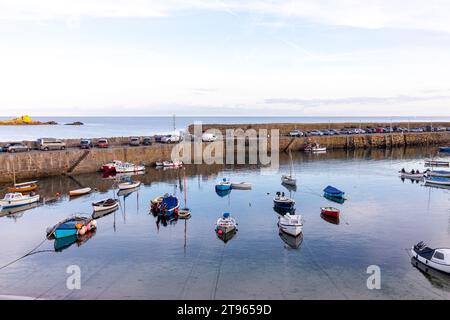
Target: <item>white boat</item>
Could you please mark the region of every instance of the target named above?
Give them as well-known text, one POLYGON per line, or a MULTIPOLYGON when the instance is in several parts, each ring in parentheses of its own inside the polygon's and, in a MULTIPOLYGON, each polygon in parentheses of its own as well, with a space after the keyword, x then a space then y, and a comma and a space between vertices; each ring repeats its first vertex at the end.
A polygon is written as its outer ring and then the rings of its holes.
POLYGON ((0 206, 4 209, 8 208, 17 207, 30 204, 39 201, 40 197, 39 195, 32 194, 28 194, 24 195, 21 193, 7 193, 1 201, 0 199, 0 206))
MULTIPOLYGON (((37 190, 37 182, 39 181, 27 181, 29 182, 15 183, 14 183, 13 187, 10 187, 6 190, 10 193, 14 193, 19 192, 21 193, 23 192, 27 192, 34 191, 36 188, 37 190)), ((14 178, 15 180, 15 175, 14 178)))
POLYGON ((92 189, 88 187, 84 188, 69 191, 69 196, 79 196, 83 195, 88 194, 92 191, 92 189))
POLYGON ((291 152, 289 150, 290 164, 290 174, 288 175, 282 175, 281 179, 281 183, 287 185, 292 186, 296 186, 296 180, 293 176, 293 170, 294 172, 293 165, 293 161, 291 152))
POLYGON ((112 162, 105 164, 101 167, 101 171, 106 172, 114 172, 116 171, 116 167, 123 164, 123 162, 119 160, 113 160, 112 162))
POLYGON ((430 170, 427 170, 423 172, 415 172, 417 171, 412 170, 411 172, 401 170, 400 172, 399 170, 400 177, 405 179, 422 180, 423 180, 424 176, 430 170), (414 171, 414 173, 412 172, 414 171))
POLYGON ((429 247, 423 242, 419 242, 419 243, 413 246, 411 250, 412 256, 419 261, 430 267, 435 269, 446 273, 450 273, 450 248, 439 248, 433 249, 429 247))
POLYGON ((130 163, 123 163, 121 164, 116 166, 115 169, 117 173, 121 173, 138 172, 145 171, 145 166, 141 165, 137 165, 130 163))
POLYGON ((119 205, 119 201, 115 199, 105 199, 92 203, 92 204, 94 212, 101 211, 110 210, 118 207, 119 205))
POLYGON ((137 188, 141 185, 141 182, 139 181, 126 181, 128 182, 119 183, 118 186, 119 190, 125 190, 137 188))
POLYGON ((425 184, 440 185, 446 186, 450 186, 450 178, 436 177, 425 177, 425 184))
POLYGON ((216 225, 216 232, 220 234, 224 233, 228 233, 234 231, 236 228, 237 224, 234 218, 230 216, 230 214, 226 212, 227 213, 223 213, 223 216, 217 220, 216 225))
POLYGON ((281 231, 282 231, 288 234, 296 237, 297 236, 301 234, 303 226, 303 224, 301 215, 295 215, 285 214, 287 215, 279 216, 279 218, 278 225, 281 231))
POLYGON ((239 183, 231 183, 232 190, 233 189, 244 190, 248 190, 252 189, 252 184, 247 182, 241 182, 239 183))
POLYGON ((320 144, 316 142, 316 143, 311 144, 307 144, 304 149, 305 152, 312 152, 316 153, 321 152, 326 152, 327 148, 325 147, 320 146, 320 144))
POLYGON ((177 168, 183 166, 183 162, 181 161, 157 161, 155 164, 156 167, 174 168, 177 168))
POLYGON ((449 161, 433 160, 427 160, 429 159, 425 160, 425 166, 431 166, 429 167, 438 166, 449 166, 449 161))
POLYGON ((434 177, 439 177, 450 178, 450 171, 440 170, 432 170, 434 171, 429 171, 427 172, 427 176, 434 177))

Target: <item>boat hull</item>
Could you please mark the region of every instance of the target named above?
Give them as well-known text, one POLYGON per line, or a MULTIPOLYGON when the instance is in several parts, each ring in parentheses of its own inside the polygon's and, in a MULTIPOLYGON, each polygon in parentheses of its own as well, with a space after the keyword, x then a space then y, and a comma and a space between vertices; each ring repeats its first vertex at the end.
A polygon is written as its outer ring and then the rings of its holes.
POLYGON ((435 177, 436 178, 429 179, 425 179, 425 183, 428 184, 439 185, 446 186, 450 186, 450 179, 445 178, 441 178, 435 177))
POLYGON ((118 186, 119 190, 127 190, 136 188, 140 186, 141 184, 141 182, 135 182, 137 183, 132 183, 128 184, 128 183, 119 184, 118 186))
POLYGON ((413 246, 413 248, 411 250, 412 256, 417 260, 430 267, 434 269, 445 273, 450 274, 450 265, 445 264, 441 263, 437 263, 422 256, 416 253, 413 246))
POLYGON ((56 239, 63 238, 67 237, 76 236, 78 231, 76 228, 72 228, 74 229, 57 229, 54 231, 54 235, 56 239))
POLYGON ((9 187, 7 190, 7 192, 12 193, 18 192, 22 193, 25 192, 29 192, 33 191, 37 189, 37 185, 29 185, 31 186, 17 187, 9 187))
POLYGON ((322 214, 329 217, 334 218, 339 218, 340 214, 340 211, 336 209, 328 208, 321 208, 321 214, 322 214))
POLYGON ((16 201, 8 201, 0 200, 0 206, 4 208, 2 209, 13 208, 28 205, 39 201, 40 197, 41 196, 37 195, 27 199, 23 199, 16 201))
POLYGON ((300 225, 292 226, 294 225, 287 225, 280 222, 279 223, 279 227, 281 231, 286 233, 290 235, 295 237, 299 236, 302 232, 302 226, 300 225))
POLYGON ((231 190, 232 186, 231 188, 231 185, 216 185, 215 187, 217 191, 226 191, 231 190))
POLYGON ((73 190, 69 191, 69 195, 75 197, 75 196, 79 196, 87 194, 91 192, 93 190, 90 188, 85 188, 81 189, 73 190))
POLYGON ((232 189, 243 190, 248 190, 252 189, 252 185, 248 183, 232 183, 231 185, 232 189))

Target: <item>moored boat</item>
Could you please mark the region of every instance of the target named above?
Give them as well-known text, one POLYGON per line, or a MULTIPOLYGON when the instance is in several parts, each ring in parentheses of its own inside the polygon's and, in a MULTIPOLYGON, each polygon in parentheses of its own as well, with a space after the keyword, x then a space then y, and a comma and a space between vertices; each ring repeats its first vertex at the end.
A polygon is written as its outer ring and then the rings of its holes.
POLYGON ((101 171, 105 172, 106 173, 112 172, 116 172, 116 167, 123 164, 123 162, 119 160, 113 160, 112 162, 105 164, 101 167, 101 171))
POLYGON ((239 183, 231 183, 231 185, 232 189, 243 190, 248 190, 252 189, 252 184, 247 182, 241 182, 239 183))
POLYGON ((160 213, 167 216, 178 213, 180 205, 180 201, 177 197, 173 195, 166 194, 162 197, 158 197, 151 201, 152 209, 153 213, 160 213))
POLYGON ((450 248, 439 248, 433 249, 429 247, 423 242, 419 242, 419 243, 413 246, 411 250, 412 255, 414 258, 430 267, 435 269, 446 273, 450 273, 450 248))
POLYGON ((0 199, 0 206, 4 209, 22 206, 37 202, 39 201, 40 197, 40 196, 33 193, 27 194, 25 195, 21 193, 7 193, 1 201, 0 199))
POLYGON ((282 175, 281 180, 282 184, 293 186, 296 186, 296 179, 291 176, 292 175, 282 175))
POLYGON ((402 170, 400 171, 399 172, 400 176, 403 180, 404 179, 423 180, 424 176, 429 170, 423 171, 425 172, 415 171, 413 170, 410 172, 402 170))
POLYGON ((305 145, 304 147, 304 151, 307 152, 319 153, 320 152, 326 152, 327 148, 320 145, 320 144, 316 142, 314 143, 310 143, 305 145))
POLYGON ((226 212, 224 213, 223 213, 222 217, 217 220, 216 225, 215 232, 219 235, 225 234, 236 230, 236 226, 237 226, 236 220, 232 217, 231 217, 230 213, 226 212))
POLYGON ((47 229, 47 238, 52 238, 52 237, 56 239, 78 235, 83 235, 88 231, 96 229, 97 225, 96 220, 90 217, 77 216, 73 216, 66 219, 58 223, 54 226, 47 229))
POLYGON ((325 196, 340 199, 344 199, 345 192, 342 191, 332 186, 327 186, 323 191, 325 196))
POLYGON ((119 190, 125 190, 138 188, 141 184, 141 182, 139 181, 131 181, 130 179, 130 181, 119 183, 118 186, 119 190))
POLYGON ((115 166, 115 169, 116 173, 126 173, 137 172, 141 172, 145 171, 145 166, 141 165, 134 165, 136 164, 126 162, 119 165, 115 166))
POLYGON ((295 202, 294 200, 286 196, 285 196, 284 192, 277 192, 275 197, 273 198, 274 206, 279 209, 290 210, 291 210, 294 208, 295 202))
POLYGON ((449 161, 439 160, 425 160, 425 166, 433 167, 436 166, 449 166, 449 161))
POLYGON ((95 202, 92 203, 93 208, 94 212, 101 211, 110 210, 118 207, 119 206, 119 202, 118 200, 109 198, 110 199, 105 199, 95 202))
POLYGON ((441 177, 450 178, 450 171, 440 170, 432 170, 434 171, 430 171, 426 172, 427 176, 434 177, 441 177))
POLYGON ((425 183, 428 184, 433 184, 437 185, 450 186, 450 178, 438 177, 425 177, 425 183))
POLYGON ((15 193, 17 192, 21 193, 26 192, 30 192, 36 190, 38 186, 37 185, 37 181, 30 181, 28 182, 16 183, 15 182, 13 186, 8 188, 7 191, 7 192, 11 193, 15 193))
POLYGON ((287 215, 279 216, 279 218, 278 225, 281 231, 282 231, 290 235, 295 237, 300 235, 302 232, 303 224, 301 215, 295 215, 285 214, 287 215))
POLYGON ((163 198, 162 195, 151 200, 151 211, 155 213, 159 213, 160 209, 160 205, 162 201, 163 198))
POLYGON ((321 214, 334 218, 339 218, 340 214, 340 210, 336 208, 332 207, 322 207, 321 210, 321 214))
POLYGON ((88 194, 93 190, 89 187, 85 187, 87 188, 83 188, 69 191, 69 196, 74 197, 88 194))
POLYGON ((225 178, 223 178, 223 180, 217 183, 215 187, 216 191, 224 191, 231 190, 232 186, 231 187, 231 182, 225 178))

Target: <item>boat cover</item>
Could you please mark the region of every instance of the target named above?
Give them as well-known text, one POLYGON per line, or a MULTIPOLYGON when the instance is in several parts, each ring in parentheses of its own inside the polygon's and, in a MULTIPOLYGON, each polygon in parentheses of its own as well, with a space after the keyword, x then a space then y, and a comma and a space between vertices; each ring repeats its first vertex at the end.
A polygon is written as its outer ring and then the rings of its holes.
POLYGON ((230 215, 230 213, 226 212, 224 213, 223 214, 223 218, 228 218, 230 215))
POLYGON ((337 195, 344 194, 344 192, 332 186, 327 186, 323 191, 326 193, 333 195, 337 195))
POLYGON ((165 205, 167 209, 171 209, 177 206, 178 204, 178 199, 176 197, 172 196, 166 196, 168 197, 164 197, 162 201, 162 206, 164 207, 165 205))
POLYGON ((435 251, 435 250, 427 246, 423 248, 418 248, 416 245, 414 248, 414 252, 418 254, 420 256, 428 260, 431 260, 432 257, 435 251))

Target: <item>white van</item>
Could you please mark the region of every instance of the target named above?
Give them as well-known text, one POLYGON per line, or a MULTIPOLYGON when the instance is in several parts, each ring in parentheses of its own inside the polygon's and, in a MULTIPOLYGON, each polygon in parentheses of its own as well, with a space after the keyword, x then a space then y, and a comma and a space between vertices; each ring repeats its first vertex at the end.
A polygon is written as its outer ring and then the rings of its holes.
POLYGON ((217 140, 217 136, 211 133, 203 133, 202 137, 202 141, 205 142, 213 142, 217 140))
POLYGON ((62 150, 66 149, 66 144, 61 140, 53 138, 41 138, 37 140, 37 149, 47 151, 52 150, 62 150))

